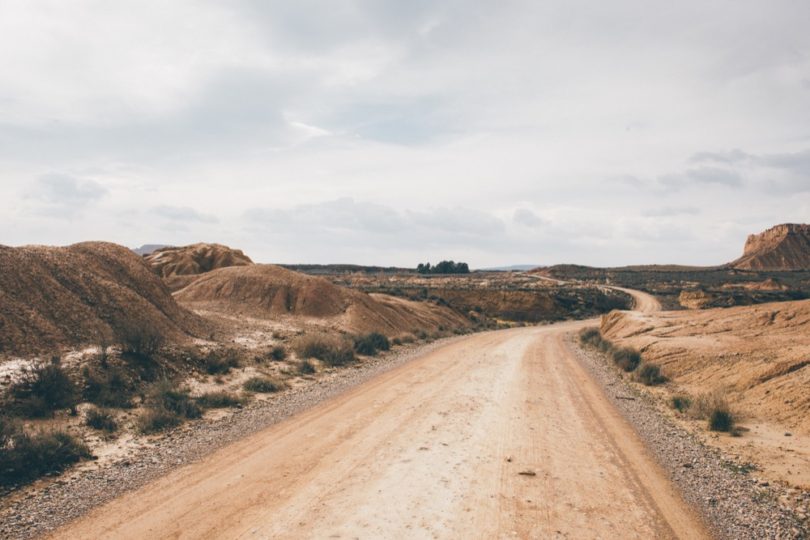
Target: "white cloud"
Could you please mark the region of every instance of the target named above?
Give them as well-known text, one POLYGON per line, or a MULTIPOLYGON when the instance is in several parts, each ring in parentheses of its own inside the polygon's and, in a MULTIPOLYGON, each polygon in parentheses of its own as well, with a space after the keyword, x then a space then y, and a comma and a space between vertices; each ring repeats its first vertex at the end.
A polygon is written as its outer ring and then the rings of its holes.
POLYGON ((508 259, 592 263, 651 262, 668 256, 655 239, 682 238, 684 263, 712 262, 736 254, 746 234, 779 221, 805 221, 810 195, 810 99, 806 75, 810 69, 809 4, 783 0, 767 3, 685 1, 660 9, 639 2, 493 2, 362 0, 355 2, 237 0, 233 2, 132 0, 102 5, 95 1, 11 0, 0 5, 0 220, 8 243, 61 243, 100 236, 128 244, 214 239, 256 249, 257 258, 328 258, 382 263, 419 255, 419 244, 459 251, 447 255, 479 265, 510 263, 508 259), (263 222, 307 232, 290 241, 262 229, 248 208, 268 209, 263 222), (61 189, 41 179, 56 170, 73 179, 62 182, 61 204, 46 199, 61 189), (77 207, 71 228, 49 226, 49 213, 60 217, 77 207), (641 236, 632 229, 654 220, 662 228, 641 236), (699 232, 719 229, 730 232, 717 237, 699 232))

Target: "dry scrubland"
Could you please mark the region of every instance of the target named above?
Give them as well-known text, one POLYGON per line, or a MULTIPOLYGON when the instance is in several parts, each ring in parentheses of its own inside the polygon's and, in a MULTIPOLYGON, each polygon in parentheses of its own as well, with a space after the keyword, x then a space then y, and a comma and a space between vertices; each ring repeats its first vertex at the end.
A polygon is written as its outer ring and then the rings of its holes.
MULTIPOLYGON (((747 471, 752 462, 758 482, 775 481, 800 488, 810 488, 810 363, 810 301, 762 302, 805 298, 810 291, 808 226, 781 226, 749 238, 743 258, 718 268, 646 267, 607 269, 561 266, 524 273, 487 272, 464 275, 421 275, 399 269, 365 269, 361 267, 316 267, 317 277, 273 265, 255 264, 243 252, 212 243, 161 249, 143 258, 113 243, 87 243, 66 247, 0 247, 0 420, 0 490, 5 490, 5 511, 51 484, 49 480, 18 490, 42 475, 54 474, 95 458, 98 469, 143 458, 184 425, 213 425, 242 409, 259 410, 279 395, 294 395, 346 373, 375 365, 372 357, 389 350, 481 330, 590 317, 631 306, 631 298, 616 285, 654 292, 669 313, 613 311, 603 317, 600 330, 587 330, 581 341, 603 352, 625 378, 659 403, 663 414, 683 424, 710 445, 719 446, 747 471), (706 309, 741 304, 754 306, 706 309)), ((807 492, 795 491, 791 503, 806 508, 807 492)), ((648 297, 643 311, 657 308, 655 299, 648 297)))
POLYGON ((0 247, 0 395, 4 414, 0 416, 2 476, 0 488, 6 490, 93 457, 100 465, 125 460, 145 439, 159 437, 189 421, 215 419, 280 392, 305 386, 337 370, 356 365, 386 350, 478 330, 507 327, 524 320, 554 320, 626 305, 626 296, 594 287, 554 287, 544 280, 496 273, 480 279, 446 277, 433 281, 445 294, 422 294, 422 284, 406 274, 396 286, 406 283, 421 289, 415 295, 385 294, 384 286, 368 292, 362 287, 346 287, 331 279, 307 275, 272 265, 254 264, 243 252, 213 243, 175 248, 162 248, 142 258, 122 246, 105 243, 85 243, 67 247, 0 247))

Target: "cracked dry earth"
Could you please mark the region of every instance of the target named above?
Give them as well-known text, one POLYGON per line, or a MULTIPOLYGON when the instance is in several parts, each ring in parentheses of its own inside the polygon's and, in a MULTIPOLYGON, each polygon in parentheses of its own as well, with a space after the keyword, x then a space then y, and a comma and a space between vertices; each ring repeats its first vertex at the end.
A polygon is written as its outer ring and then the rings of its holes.
POLYGON ((459 538, 709 538, 710 532, 652 458, 635 432, 606 397, 600 385, 582 365, 564 336, 586 324, 579 322, 484 333, 452 341, 295 416, 223 448, 200 461, 178 469, 95 510, 52 535, 56 538, 395 538, 414 537, 459 538))

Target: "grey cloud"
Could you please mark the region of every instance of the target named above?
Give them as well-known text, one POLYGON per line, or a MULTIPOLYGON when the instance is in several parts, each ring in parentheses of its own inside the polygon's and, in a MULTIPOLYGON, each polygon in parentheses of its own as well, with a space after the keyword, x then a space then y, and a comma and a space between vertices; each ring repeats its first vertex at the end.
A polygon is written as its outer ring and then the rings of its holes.
POLYGON ((797 174, 810 175, 810 148, 802 151, 793 153, 771 154, 763 155, 759 160, 763 165, 774 168, 783 169, 797 174))
POLYGON ((105 187, 93 180, 83 180, 66 174, 52 173, 39 176, 30 188, 23 193, 23 198, 34 202, 33 212, 40 215, 62 219, 71 219, 77 216, 106 195, 108 191, 105 187))
POLYGON ((51 173, 38 177, 33 188, 27 194, 28 198, 37 199, 47 203, 70 206, 82 206, 101 198, 107 193, 107 189, 95 181, 89 180, 80 180, 72 176, 64 174, 51 173))
POLYGON ((714 184, 731 187, 736 187, 743 184, 742 178, 736 171, 715 167, 707 167, 692 168, 681 174, 662 175, 659 179, 660 184, 666 188, 671 189, 677 189, 697 184, 709 185, 714 184))
POLYGON ((696 182, 706 184, 719 184, 729 186, 738 186, 742 184, 742 180, 739 174, 734 171, 712 167, 700 167, 702 168, 692 169, 686 172, 686 177, 696 182))
POLYGON ((152 213, 163 218, 174 221, 187 222, 212 223, 218 222, 217 217, 207 214, 201 213, 190 207, 181 207, 177 206, 159 205, 151 209, 152 213))
POLYGON ((533 228, 541 226, 548 222, 530 210, 525 208, 516 209, 513 215, 513 221, 518 224, 528 227, 533 228))
POLYGON ((725 164, 729 165, 749 161, 754 157, 739 149, 735 149, 727 152, 700 152, 693 155, 690 159, 691 162, 698 163, 702 163, 725 164))
POLYGON ((316 204, 302 205, 286 209, 268 209, 256 208, 246 211, 245 217, 250 226, 262 228, 268 234, 278 237, 286 237, 291 241, 300 241, 304 235, 308 243, 317 242, 348 247, 348 243, 360 241, 373 245, 389 247, 396 245, 414 247, 429 245, 474 245, 482 241, 487 242, 497 238, 506 231, 503 222, 490 214, 476 210, 460 208, 440 208, 427 211, 400 211, 384 205, 356 201, 350 197, 316 204))
POLYGON ((687 206, 679 207, 667 206, 662 207, 643 210, 641 214, 646 217, 671 217, 688 215, 689 216, 695 216, 701 213, 699 208, 687 206))

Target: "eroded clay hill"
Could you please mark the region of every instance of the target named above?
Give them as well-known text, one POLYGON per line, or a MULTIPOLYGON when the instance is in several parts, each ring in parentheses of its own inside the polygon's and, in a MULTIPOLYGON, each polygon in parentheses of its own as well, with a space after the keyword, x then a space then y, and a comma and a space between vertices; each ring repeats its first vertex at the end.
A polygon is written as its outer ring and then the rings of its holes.
POLYGON ((241 251, 219 244, 200 243, 181 247, 169 247, 158 249, 145 257, 146 261, 173 291, 178 290, 186 286, 200 274, 227 267, 253 265, 252 260, 241 251))
POLYGON ((338 286, 326 279, 294 272, 274 265, 255 264, 217 269, 199 276, 187 286, 175 293, 175 298, 184 305, 196 310, 212 311, 230 315, 246 315, 258 318, 270 319, 289 316, 330 321, 341 329, 353 332, 379 331, 390 335, 418 330, 434 330, 440 326, 451 328, 468 325, 468 320, 451 309, 426 302, 415 302, 383 295, 374 295, 338 286))
POLYGON ((741 412, 761 420, 778 422, 794 430, 810 434, 810 300, 730 308, 645 314, 613 312, 603 317, 601 328, 605 337, 621 345, 631 345, 641 350, 645 360, 660 365, 667 375, 687 392, 694 395, 705 392, 725 391, 741 412))
POLYGON ((743 256, 730 264, 733 268, 751 270, 803 270, 810 269, 810 224, 782 224, 771 228, 762 233, 749 236, 745 245, 743 256))
POLYGON ((114 342, 122 333, 137 328, 147 328, 171 338, 200 332, 206 324, 203 320, 178 305, 160 279, 141 258, 127 248, 110 243, 88 242, 65 247, 27 246, 15 248, 0 246, 0 352, 7 354, 22 354, 51 351, 66 347, 114 342))

